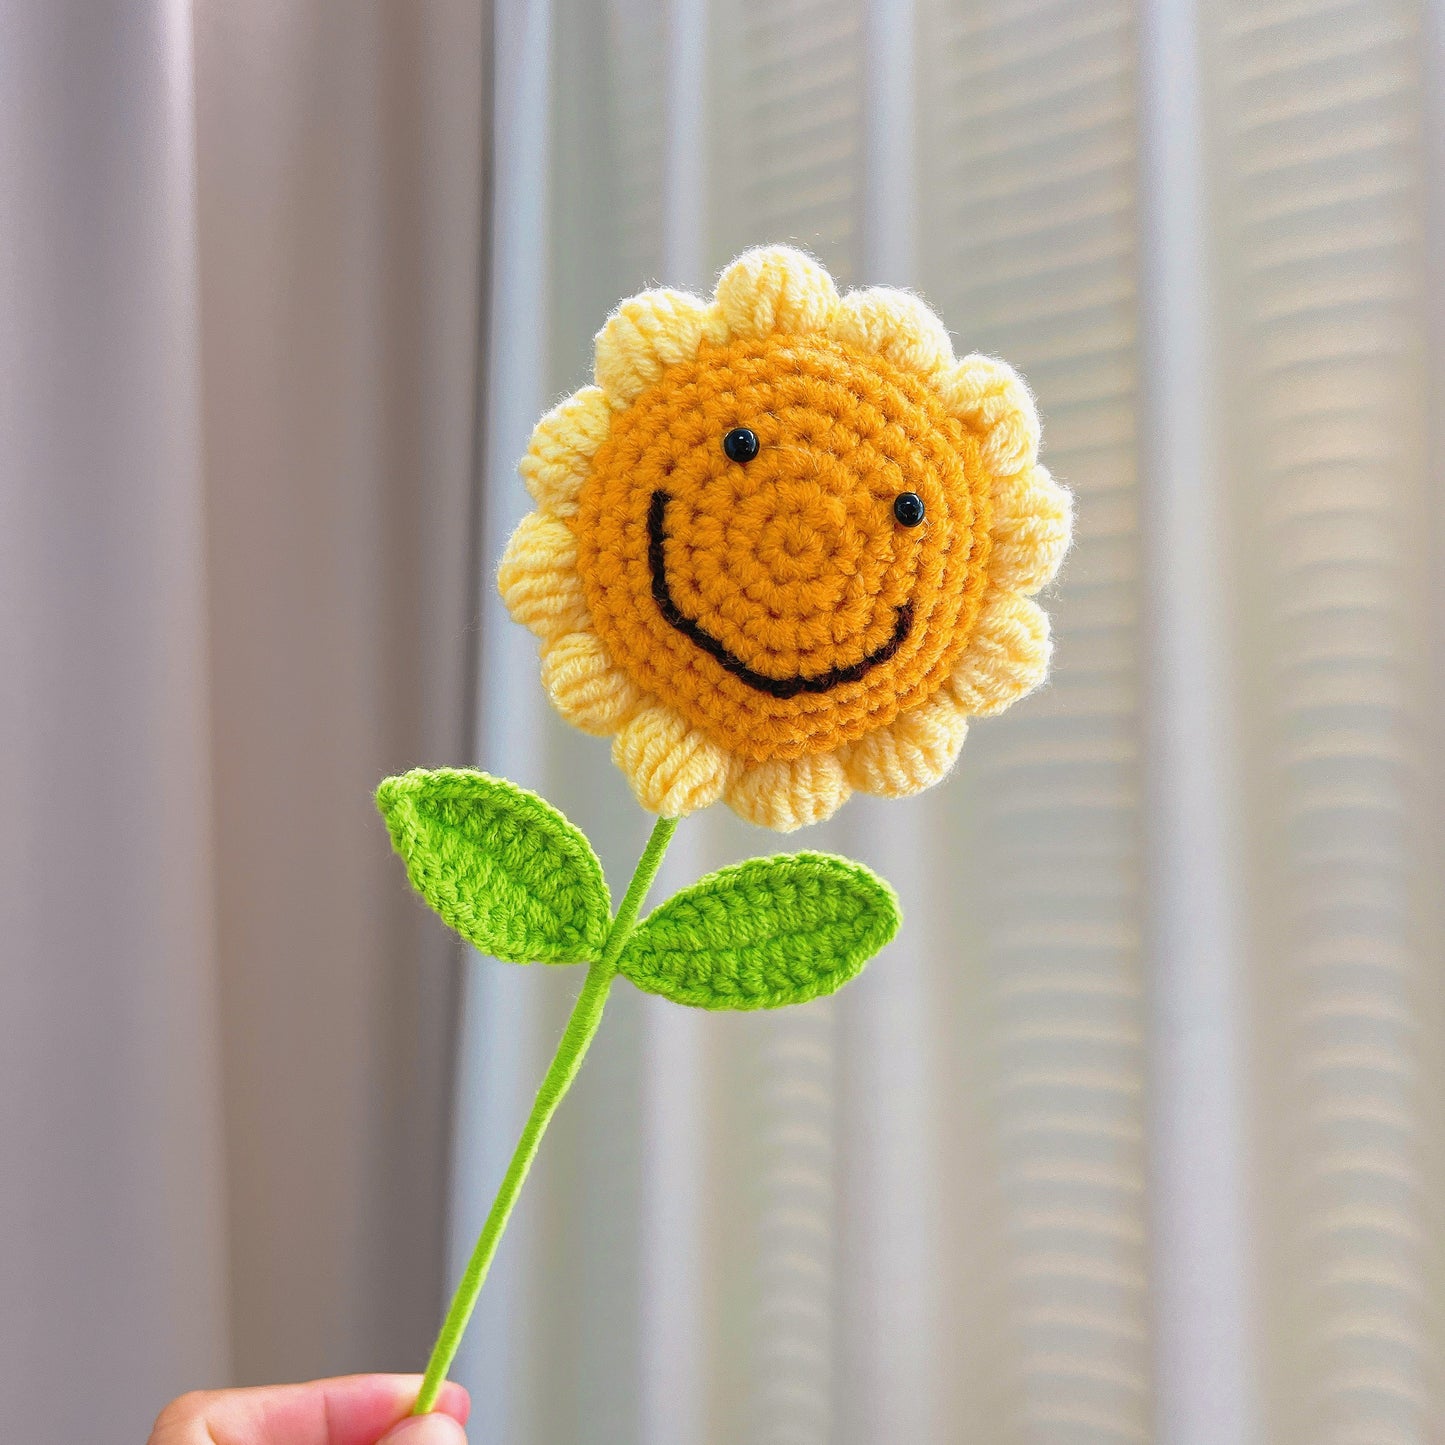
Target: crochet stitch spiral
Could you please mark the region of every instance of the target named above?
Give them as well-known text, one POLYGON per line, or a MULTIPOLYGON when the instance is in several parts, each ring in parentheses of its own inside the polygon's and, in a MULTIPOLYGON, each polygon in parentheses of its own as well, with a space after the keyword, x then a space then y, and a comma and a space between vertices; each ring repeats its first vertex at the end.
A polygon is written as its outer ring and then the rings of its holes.
POLYGON ((520 470, 538 507, 515 532, 498 574, 511 613, 541 638, 543 682, 561 715, 588 732, 613 737, 613 755, 645 808, 675 817, 723 799, 747 819, 783 831, 828 817, 854 789, 892 797, 913 793, 941 779, 960 752, 969 716, 997 712, 1042 680, 1049 660, 1048 619, 1031 597, 1054 575, 1070 540, 1070 497, 1037 462, 1038 422, 1028 390, 1004 363, 978 355, 956 360, 943 324, 911 293, 869 288, 840 298, 825 270, 803 253, 779 246, 745 253, 722 273, 713 302, 666 290, 625 300, 597 335, 594 385, 581 389, 540 421, 520 470))

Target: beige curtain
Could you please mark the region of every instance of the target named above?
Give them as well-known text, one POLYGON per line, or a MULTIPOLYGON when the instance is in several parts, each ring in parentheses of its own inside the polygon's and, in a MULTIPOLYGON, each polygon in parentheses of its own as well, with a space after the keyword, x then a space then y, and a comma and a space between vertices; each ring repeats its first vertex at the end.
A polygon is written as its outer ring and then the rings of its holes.
POLYGON ((185 1387, 417 1364, 433 1330, 440 1295, 453 951, 405 889, 368 796, 385 771, 463 756, 472 589, 469 580, 488 22, 479 4, 76 4, 6 0, 0 15, 0 629, 4 640, 0 807, 0 1417, 15 1440, 140 1441, 163 1400, 185 1387))

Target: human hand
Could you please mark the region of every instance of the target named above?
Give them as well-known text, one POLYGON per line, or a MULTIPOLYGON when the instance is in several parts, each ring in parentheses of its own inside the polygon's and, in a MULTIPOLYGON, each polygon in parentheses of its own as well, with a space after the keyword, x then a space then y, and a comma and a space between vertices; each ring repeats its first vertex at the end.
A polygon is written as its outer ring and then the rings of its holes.
POLYGON ((408 1415, 421 1387, 421 1376, 371 1374, 319 1380, 303 1384, 187 1393, 169 1404, 158 1418, 147 1445, 466 1445, 464 1426, 471 1406, 466 1390, 454 1383, 446 1383, 433 1413, 413 1418, 408 1415))

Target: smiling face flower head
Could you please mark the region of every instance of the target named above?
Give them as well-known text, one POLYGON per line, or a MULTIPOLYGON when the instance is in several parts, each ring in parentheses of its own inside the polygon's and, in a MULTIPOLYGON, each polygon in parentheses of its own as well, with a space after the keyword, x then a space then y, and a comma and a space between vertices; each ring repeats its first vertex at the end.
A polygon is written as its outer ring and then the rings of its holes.
POLYGON ((783 831, 830 816, 854 789, 895 798, 938 782, 959 754, 969 716, 996 713, 1043 680, 1049 657, 1047 617, 1030 596, 1052 578, 1070 541, 1069 495, 1037 463, 1038 423, 1029 392, 1005 363, 975 355, 956 361, 942 323, 912 294, 877 288, 839 296, 829 275, 806 254, 776 246, 745 253, 722 274, 712 303, 668 290, 646 292, 620 305, 596 338, 595 379, 540 421, 520 469, 537 506, 513 535, 498 575, 505 604, 542 639, 544 684, 561 715, 586 731, 613 738, 613 756, 647 810, 676 817, 723 799, 750 821, 783 831))

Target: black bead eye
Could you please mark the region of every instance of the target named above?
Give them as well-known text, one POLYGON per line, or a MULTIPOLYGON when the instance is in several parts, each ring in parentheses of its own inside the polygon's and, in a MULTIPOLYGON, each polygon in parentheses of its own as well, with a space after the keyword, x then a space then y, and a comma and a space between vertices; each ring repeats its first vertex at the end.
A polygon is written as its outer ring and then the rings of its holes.
POLYGON ((746 427, 737 427, 727 432, 722 441, 723 450, 730 460, 739 463, 747 463, 757 456, 760 446, 759 440, 755 432, 746 427))
POLYGON ((923 500, 916 492, 905 492, 898 495, 895 499, 893 507, 895 518, 900 525, 911 528, 920 524, 925 518, 925 508, 923 500))

